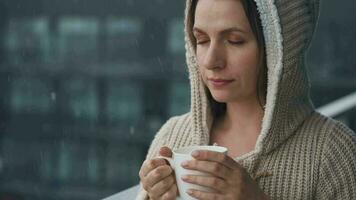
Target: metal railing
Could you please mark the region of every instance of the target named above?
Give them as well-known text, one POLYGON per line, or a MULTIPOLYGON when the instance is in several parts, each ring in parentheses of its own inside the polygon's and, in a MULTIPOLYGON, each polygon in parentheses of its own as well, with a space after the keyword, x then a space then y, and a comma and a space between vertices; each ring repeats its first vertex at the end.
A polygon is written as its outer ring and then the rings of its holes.
POLYGON ((139 185, 136 185, 132 187, 118 193, 104 199, 102 200, 134 200, 137 194, 139 189, 139 185))
POLYGON ((319 108, 316 110, 318 111, 322 114, 326 116, 333 117, 339 116, 341 114, 356 107, 356 92, 355 92, 346 96, 334 101, 319 108))

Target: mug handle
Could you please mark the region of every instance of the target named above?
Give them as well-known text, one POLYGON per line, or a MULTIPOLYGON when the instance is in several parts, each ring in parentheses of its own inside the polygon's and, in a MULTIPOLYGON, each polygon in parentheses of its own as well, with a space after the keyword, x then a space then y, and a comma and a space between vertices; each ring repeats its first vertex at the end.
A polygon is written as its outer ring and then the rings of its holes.
POLYGON ((173 159, 169 157, 162 156, 159 156, 155 158, 161 158, 166 160, 166 162, 167 160, 169 164, 172 168, 174 171, 174 166, 173 159))

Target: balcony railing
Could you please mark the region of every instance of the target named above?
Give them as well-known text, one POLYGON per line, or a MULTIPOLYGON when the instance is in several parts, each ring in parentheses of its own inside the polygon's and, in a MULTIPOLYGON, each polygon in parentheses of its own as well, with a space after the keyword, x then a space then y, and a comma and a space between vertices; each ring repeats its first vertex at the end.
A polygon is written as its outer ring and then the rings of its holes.
POLYGON ((318 111, 322 114, 331 117, 335 117, 339 116, 347 111, 348 111, 356 107, 356 92, 355 92, 346 96, 334 101, 319 108, 316 110, 318 111))

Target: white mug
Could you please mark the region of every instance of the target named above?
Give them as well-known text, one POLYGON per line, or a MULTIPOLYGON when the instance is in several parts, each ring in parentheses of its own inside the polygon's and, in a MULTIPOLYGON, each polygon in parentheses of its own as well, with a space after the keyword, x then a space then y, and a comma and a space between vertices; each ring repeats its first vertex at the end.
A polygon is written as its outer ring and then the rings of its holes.
POLYGON ((219 146, 187 146, 189 147, 184 147, 173 150, 173 154, 172 158, 171 158, 160 156, 159 157, 167 160, 172 168, 174 169, 178 188, 180 196, 176 199, 183 200, 197 200, 186 193, 188 189, 195 189, 197 190, 210 192, 213 191, 209 188, 202 186, 185 182, 180 178, 184 175, 194 175, 207 176, 211 176, 210 174, 198 171, 185 169, 181 166, 182 162, 192 160, 194 159, 191 155, 192 152, 196 150, 206 150, 218 152, 226 154, 227 152, 227 148, 219 146))

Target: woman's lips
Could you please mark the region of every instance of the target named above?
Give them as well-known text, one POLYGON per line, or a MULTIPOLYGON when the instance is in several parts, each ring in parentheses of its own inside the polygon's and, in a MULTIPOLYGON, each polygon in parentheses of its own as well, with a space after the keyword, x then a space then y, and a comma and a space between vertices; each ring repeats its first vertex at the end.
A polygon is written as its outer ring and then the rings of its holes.
POLYGON ((211 78, 209 79, 208 79, 211 84, 216 87, 220 87, 225 86, 229 84, 235 80, 220 79, 215 79, 211 78))

